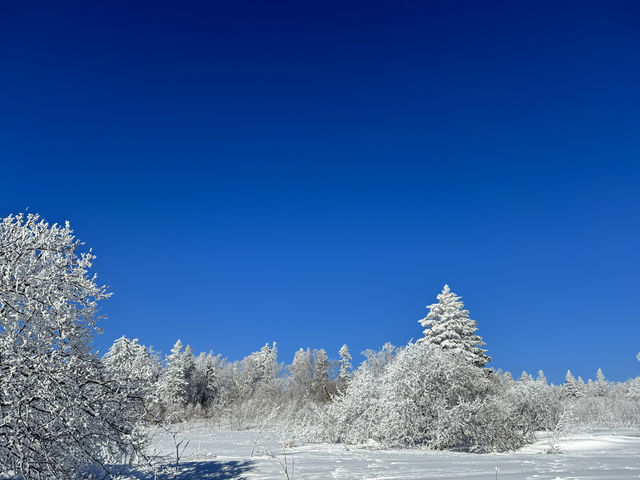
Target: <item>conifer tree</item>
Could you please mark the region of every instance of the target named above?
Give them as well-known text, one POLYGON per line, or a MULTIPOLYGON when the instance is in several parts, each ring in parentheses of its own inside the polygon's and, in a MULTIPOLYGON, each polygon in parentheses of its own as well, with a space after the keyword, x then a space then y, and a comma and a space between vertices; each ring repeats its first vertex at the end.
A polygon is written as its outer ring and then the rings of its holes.
POLYGON ((548 385, 548 382, 543 370, 539 370, 538 373, 538 377, 537 375, 536 382, 537 382, 544 385, 548 385))
POLYGON ((567 370, 565 377, 564 390, 564 395, 569 398, 577 398, 582 396, 583 392, 584 382, 581 386, 581 379, 576 380, 571 371, 567 370))
POLYGON ((427 306, 429 314, 418 322, 425 328, 423 338, 419 339, 418 343, 424 342, 440 346, 442 349, 463 355, 471 363, 479 367, 484 367, 491 359, 481 347, 485 344, 480 336, 476 334, 477 328, 477 322, 469 318, 469 311, 463 308, 464 304, 456 294, 451 291, 448 285, 444 285, 442 292, 437 297, 438 303, 427 306))
POLYGON ((348 347, 345 343, 339 350, 340 362, 340 370, 338 380, 341 389, 345 387, 351 376, 352 366, 352 358, 349 351, 348 347))
POLYGON ((602 396, 606 395, 609 390, 609 383, 606 379, 601 368, 598 368, 596 376, 596 381, 592 384, 593 391, 596 396, 602 396))
POLYGON ((157 355, 143 345, 140 344, 138 339, 129 340, 125 335, 115 340, 113 344, 103 358, 104 363, 110 376, 122 385, 126 385, 130 391, 134 391, 147 398, 151 393, 152 386, 157 380, 161 369, 157 355))
POLYGON ((519 381, 522 382, 532 382, 533 380, 532 376, 525 371, 523 371, 520 377, 519 381))
POLYGON ((293 362, 288 367, 291 377, 291 389, 295 398, 300 399, 307 397, 311 394, 314 371, 311 352, 309 348, 305 350, 301 348, 294 354, 293 362))
POLYGON ((330 399, 329 384, 329 361, 325 349, 314 350, 314 365, 313 384, 312 388, 317 399, 322 402, 328 401, 330 399))
POLYGON ((182 341, 178 340, 173 347, 170 354, 166 357, 166 364, 158 386, 158 395, 161 402, 166 406, 171 408, 182 407, 186 405, 188 398, 188 382, 187 375, 189 364, 187 358, 184 354, 182 341))

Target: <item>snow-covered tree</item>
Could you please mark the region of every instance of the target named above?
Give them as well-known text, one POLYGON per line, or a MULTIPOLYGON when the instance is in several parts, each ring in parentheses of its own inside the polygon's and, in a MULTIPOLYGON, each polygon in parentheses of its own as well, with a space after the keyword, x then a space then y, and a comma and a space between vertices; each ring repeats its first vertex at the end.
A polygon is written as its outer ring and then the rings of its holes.
POLYGON ((108 475, 106 463, 111 457, 129 454, 137 447, 133 441, 136 424, 143 414, 142 400, 112 379, 92 347, 92 339, 99 331, 97 324, 99 303, 110 296, 106 287, 98 285, 90 270, 94 256, 91 252, 80 253, 82 244, 74 235, 69 225, 49 224, 35 215, 18 215, 0 219, 0 472, 25 479, 80 478, 87 467, 98 466, 108 475))
POLYGON ((507 371, 507 372, 502 373, 501 378, 502 376, 502 383, 506 385, 512 385, 515 381, 511 373, 507 371))
POLYGON ((161 403, 171 410, 185 406, 189 398, 189 380, 192 372, 193 360, 193 355, 190 348, 188 350, 184 349, 183 343, 179 339, 174 345, 170 353, 165 360, 165 367, 158 383, 158 396, 161 403))
POLYGON ((290 375, 290 391, 295 399, 302 399, 310 396, 312 391, 312 386, 314 375, 313 359, 311 351, 308 347, 305 351, 301 347, 294 355, 293 361, 288 367, 290 375))
POLYGON ((517 417, 517 427, 526 436, 532 435, 534 431, 550 428, 555 424, 560 407, 558 402, 547 382, 541 369, 535 382, 530 374, 523 372, 518 382, 511 383, 504 394, 504 399, 513 409, 514 413, 517 417))
POLYGON ((423 342, 437 345, 446 350, 461 354, 472 364, 483 368, 491 359, 481 347, 485 344, 480 336, 476 334, 477 328, 477 322, 469 318, 469 311, 463 308, 464 304, 456 294, 451 291, 448 285, 444 285, 442 292, 437 297, 438 303, 427 306, 429 314, 418 322, 425 328, 424 337, 418 340, 418 344, 423 342))
POLYGON ((366 359, 367 360, 360 366, 368 370, 376 377, 382 376, 395 357, 399 350, 389 342, 386 342, 379 350, 367 349, 362 352, 366 359))
POLYGON ((584 392, 584 383, 581 379, 577 380, 575 378, 570 370, 567 370, 565 377, 564 389, 564 393, 565 397, 570 398, 577 398, 582 396, 584 392))
POLYGON ((130 391, 137 391, 140 395, 149 399, 161 372, 161 366, 157 354, 145 346, 140 344, 138 339, 131 340, 123 336, 115 340, 115 341, 103 358, 109 376, 117 381, 122 385, 126 385, 130 391))
POLYGON ((520 377, 519 381, 522 382, 533 382, 533 380, 532 376, 525 371, 523 371, 520 377))
POLYGON ((314 372, 312 384, 312 389, 315 397, 318 401, 323 402, 330 400, 333 389, 330 384, 329 373, 329 360, 325 350, 324 349, 314 350, 314 372))
POLYGON ((342 391, 345 388, 351 376, 352 366, 352 358, 349 351, 348 347, 345 343, 339 350, 340 362, 340 369, 338 377, 338 381, 339 387, 342 391))
POLYGON ((539 370, 538 373, 536 380, 537 383, 544 385, 548 385, 548 382, 543 370, 539 370))
POLYGON ((211 353, 206 354, 202 353, 195 358, 195 368, 191 380, 192 390, 190 402, 201 407, 206 408, 210 407, 214 402, 219 401, 223 383, 222 380, 223 361, 220 355, 215 356, 211 353))
POLYGON ((605 396, 608 392, 610 388, 609 382, 607 381, 605 376, 601 368, 598 368, 595 381, 589 381, 588 387, 589 393, 593 396, 601 397, 605 396))
POLYGON ((259 351, 255 352, 244 358, 240 366, 240 370, 237 382, 241 399, 247 399, 255 393, 259 389, 269 388, 273 386, 274 381, 278 373, 277 347, 275 342, 270 346, 267 342, 259 351))

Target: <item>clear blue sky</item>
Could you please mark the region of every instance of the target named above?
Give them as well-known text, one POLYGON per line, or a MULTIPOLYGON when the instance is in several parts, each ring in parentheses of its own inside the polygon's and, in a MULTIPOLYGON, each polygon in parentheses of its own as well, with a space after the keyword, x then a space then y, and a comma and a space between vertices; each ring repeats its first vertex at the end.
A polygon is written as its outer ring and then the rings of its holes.
POLYGON ((96 271, 116 294, 104 306, 104 335, 96 341, 102 351, 119 335, 133 336, 166 352, 178 337, 198 351, 212 350, 239 359, 269 341, 279 342, 281 359, 288 362, 298 347, 325 348, 333 358, 344 342, 355 352, 390 341, 398 346, 422 335, 418 322, 445 282, 463 297, 494 360, 491 365, 515 372, 543 370, 552 381, 560 382, 567 368, 586 379, 601 366, 608 377, 617 381, 640 374, 635 355, 640 349, 640 155, 640 8, 636 2, 183 2, 1 2, 0 7, 0 215, 29 210, 51 221, 70 220, 77 233, 97 254, 96 271))

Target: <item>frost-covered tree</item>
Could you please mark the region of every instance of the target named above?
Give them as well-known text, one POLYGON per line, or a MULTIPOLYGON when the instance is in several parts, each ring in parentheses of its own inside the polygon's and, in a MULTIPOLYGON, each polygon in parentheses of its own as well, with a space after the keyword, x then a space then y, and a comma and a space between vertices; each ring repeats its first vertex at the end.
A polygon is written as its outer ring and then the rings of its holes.
POLYGON ((609 392, 610 386, 601 368, 598 368, 595 381, 589 381, 588 386, 588 390, 590 395, 598 397, 603 397, 609 392))
POLYGON ((366 357, 366 361, 360 366, 370 371, 374 377, 378 377, 384 374, 388 366, 394 359, 399 349, 394 346, 390 342, 386 342, 379 350, 367 349, 361 353, 366 357))
POLYGON ((533 382, 533 380, 532 376, 525 371, 523 371, 520 377, 519 381, 522 382, 533 382))
POLYGON ((270 346, 267 342, 259 351, 255 352, 244 358, 240 366, 240 371, 237 380, 238 387, 241 399, 247 399, 255 393, 259 389, 263 389, 272 387, 278 372, 277 349, 275 342, 270 346))
POLYGON ((352 358, 349 351, 348 347, 345 343, 339 350, 340 362, 340 369, 338 377, 338 381, 339 389, 343 390, 346 386, 351 376, 352 366, 352 358))
POLYGON ((448 285, 444 285, 442 292, 437 297, 438 303, 427 306, 429 314, 418 322, 425 328, 424 337, 418 340, 418 343, 428 343, 437 345, 446 350, 462 354, 470 363, 479 367, 484 367, 491 359, 481 347, 485 344, 480 336, 476 334, 477 328, 477 322, 469 318, 469 311, 463 308, 464 304, 456 294, 451 291, 448 285))
POLYGON ((220 401, 223 385, 222 379, 223 361, 220 355, 215 356, 211 353, 206 354, 202 353, 195 358, 195 368, 193 373, 191 382, 192 388, 190 403, 203 408, 207 408, 220 401))
POLYGON ((314 370, 312 354, 309 348, 304 351, 301 347, 294 355, 292 363, 287 367, 290 374, 290 390, 294 399, 301 399, 309 397, 312 391, 312 386, 314 375, 314 370))
POLYGON ((317 401, 324 402, 330 400, 333 390, 332 385, 330 385, 329 372, 329 360, 325 350, 324 349, 314 350, 314 371, 312 385, 312 390, 317 401))
POLYGON ((543 370, 539 370, 538 373, 536 380, 537 383, 544 385, 548 385, 548 382, 543 370))
POLYGON ((178 408, 183 407, 187 404, 189 397, 189 382, 193 364, 193 355, 190 348, 185 350, 182 341, 178 340, 174 345, 170 353, 166 358, 165 363, 165 367, 158 383, 158 397, 161 403, 170 410, 174 410, 178 408))
POLYGON ((136 392, 150 401, 156 383, 160 375, 161 367, 157 354, 145 346, 140 344, 138 339, 131 340, 124 336, 115 340, 115 341, 103 358, 109 376, 132 391, 136 392))
POLYGON ((560 408, 558 400, 548 385, 543 372, 539 371, 537 378, 535 382, 530 374, 523 372, 518 382, 511 383, 504 394, 504 399, 513 409, 514 415, 517 419, 517 428, 527 436, 532 435, 534 431, 552 428, 556 423, 560 408))
POLYGON ((570 398, 577 398, 582 396, 584 392, 584 382, 582 382, 580 378, 576 380, 571 371, 567 370, 565 377, 565 382, 563 388, 565 397, 570 398))
POLYGON ((86 468, 97 465, 107 475, 107 460, 130 454, 137 448, 134 441, 136 425, 143 413, 141 399, 112 379, 92 347, 92 339, 99 331, 97 324, 99 303, 110 296, 106 287, 98 285, 90 270, 94 256, 91 252, 80 252, 82 244, 75 236, 69 225, 49 224, 34 214, 4 217, 0 222, 0 472, 26 479, 38 479, 86 477, 86 468))
POLYGON ((239 428, 241 428, 248 423, 254 424, 273 410, 279 393, 279 386, 277 380, 279 369, 277 357, 277 348, 275 342, 271 345, 266 344, 258 351, 249 355, 239 362, 235 362, 231 365, 230 374, 232 385, 230 413, 239 428))
POLYGON ((507 371, 507 372, 502 373, 501 378, 502 376, 502 383, 506 385, 512 385, 515 381, 511 373, 507 371))

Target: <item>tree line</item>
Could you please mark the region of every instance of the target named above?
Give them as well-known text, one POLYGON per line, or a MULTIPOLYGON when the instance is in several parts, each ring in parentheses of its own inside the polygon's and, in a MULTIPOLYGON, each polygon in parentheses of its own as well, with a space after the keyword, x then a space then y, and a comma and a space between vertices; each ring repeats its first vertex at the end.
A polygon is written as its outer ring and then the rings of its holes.
POLYGON ((365 360, 356 368, 346 344, 333 361, 323 349, 299 349, 289 365, 279 362, 276 342, 267 345, 237 362, 209 353, 196 354, 179 340, 165 358, 136 339, 119 338, 102 358, 93 350, 93 338, 100 333, 98 306, 111 295, 91 271, 94 254, 83 251, 69 224, 52 226, 37 216, 19 214, 0 219, 0 473, 0 477, 34 479, 108 478, 114 463, 147 462, 148 426, 204 417, 236 429, 267 425, 294 441, 316 441, 403 447, 416 446, 473 452, 514 450, 531 441, 536 430, 557 430, 568 423, 576 425, 640 427, 640 378, 618 383, 608 382, 601 370, 587 383, 568 372, 564 385, 550 385, 541 371, 535 378, 525 372, 516 380, 508 373, 486 367, 491 359, 461 298, 446 285, 421 321, 425 336, 399 348, 387 343, 379 349, 363 351, 365 360))

